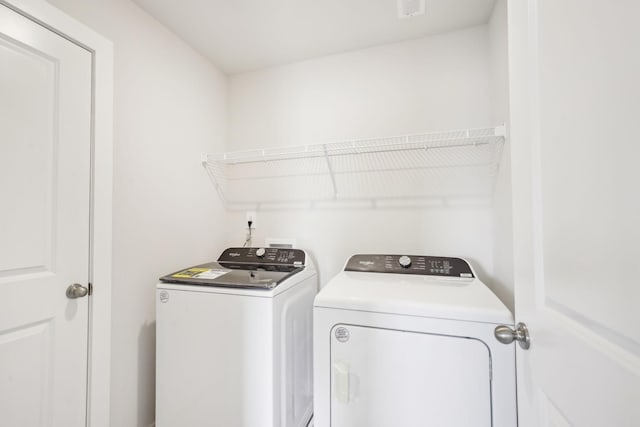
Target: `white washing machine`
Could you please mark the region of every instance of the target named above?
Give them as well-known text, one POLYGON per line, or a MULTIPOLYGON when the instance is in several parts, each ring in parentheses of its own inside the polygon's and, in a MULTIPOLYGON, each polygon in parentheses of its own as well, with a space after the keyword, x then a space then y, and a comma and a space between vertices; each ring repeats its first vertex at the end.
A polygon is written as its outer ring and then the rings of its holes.
POLYGON ((230 248, 225 250, 216 262, 200 265, 165 276, 157 286, 156 373, 156 427, 305 427, 312 415, 312 303, 317 290, 317 275, 312 262, 304 251, 295 249, 266 248, 230 248))
POLYGON ((315 427, 398 427, 421 426, 456 427, 513 427, 517 425, 514 345, 500 344, 493 335, 496 325, 513 325, 512 314, 477 277, 468 263, 462 259, 425 256, 374 255, 355 255, 349 259, 344 269, 319 292, 314 301, 314 384, 315 427))

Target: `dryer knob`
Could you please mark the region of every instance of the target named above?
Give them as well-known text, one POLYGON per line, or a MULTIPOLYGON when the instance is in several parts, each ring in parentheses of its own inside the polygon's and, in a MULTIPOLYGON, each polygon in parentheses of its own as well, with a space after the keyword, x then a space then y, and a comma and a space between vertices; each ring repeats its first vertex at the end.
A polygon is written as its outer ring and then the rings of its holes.
POLYGON ((409 268, 412 262, 410 257, 406 256, 401 256, 398 261, 400 265, 404 268, 409 268))
POLYGON ((264 248, 258 248, 256 251, 256 255, 261 258, 265 255, 266 251, 264 248))

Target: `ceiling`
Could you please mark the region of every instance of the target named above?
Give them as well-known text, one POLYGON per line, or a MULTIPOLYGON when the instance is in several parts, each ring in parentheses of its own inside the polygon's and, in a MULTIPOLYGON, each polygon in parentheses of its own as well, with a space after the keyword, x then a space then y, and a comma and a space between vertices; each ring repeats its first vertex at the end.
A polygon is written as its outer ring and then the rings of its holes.
POLYGON ((133 0, 140 6, 218 66, 225 73, 234 74, 297 61, 431 35, 486 23, 490 17, 495 0, 426 0, 426 14, 406 19, 398 19, 397 0, 150 0, 133 0))

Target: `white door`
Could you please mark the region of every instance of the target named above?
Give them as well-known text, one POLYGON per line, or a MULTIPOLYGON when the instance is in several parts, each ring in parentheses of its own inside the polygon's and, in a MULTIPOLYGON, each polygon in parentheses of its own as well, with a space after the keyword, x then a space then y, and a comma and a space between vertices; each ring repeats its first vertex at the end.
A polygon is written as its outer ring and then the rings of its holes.
POLYGON ((331 427, 414 427, 430 425, 441 427, 488 427, 492 425, 491 404, 491 359, 487 345, 476 339, 339 324, 331 330, 331 427))
POLYGON ((640 5, 639 1, 553 0, 509 1, 509 37, 515 250, 516 320, 527 323, 531 336, 531 349, 524 351, 517 346, 519 426, 640 426, 640 139, 638 130, 640 125, 640 5))
POLYGON ((38 426, 73 427, 86 425, 88 318, 88 297, 69 298, 66 294, 67 287, 75 282, 87 288, 89 275, 89 230, 91 119, 91 53, 0 4, 0 423, 4 426, 38 426))

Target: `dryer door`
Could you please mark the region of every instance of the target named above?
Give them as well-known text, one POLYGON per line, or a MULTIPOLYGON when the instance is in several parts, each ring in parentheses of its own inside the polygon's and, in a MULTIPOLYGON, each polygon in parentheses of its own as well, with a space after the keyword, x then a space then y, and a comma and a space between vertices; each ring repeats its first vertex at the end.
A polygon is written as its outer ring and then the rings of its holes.
POLYGON ((367 426, 372 427, 402 427, 431 425, 442 427, 488 427, 492 425, 491 412, 491 361, 488 346, 476 339, 339 324, 331 330, 331 427, 367 426))

